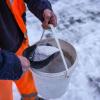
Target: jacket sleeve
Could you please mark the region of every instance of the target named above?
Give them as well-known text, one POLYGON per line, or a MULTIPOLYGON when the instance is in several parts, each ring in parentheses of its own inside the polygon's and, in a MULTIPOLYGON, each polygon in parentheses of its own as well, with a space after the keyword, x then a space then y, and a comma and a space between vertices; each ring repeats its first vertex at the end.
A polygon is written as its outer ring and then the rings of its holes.
POLYGON ((0 80, 15 80, 19 79, 22 74, 22 70, 20 61, 19 60, 14 53, 8 52, 4 50, 1 50, 0 48, 0 80))
POLYGON ((50 2, 47 0, 23 0, 26 2, 27 6, 32 13, 39 19, 43 22, 44 18, 43 20, 43 12, 45 9, 49 9, 52 10, 52 8, 50 2))

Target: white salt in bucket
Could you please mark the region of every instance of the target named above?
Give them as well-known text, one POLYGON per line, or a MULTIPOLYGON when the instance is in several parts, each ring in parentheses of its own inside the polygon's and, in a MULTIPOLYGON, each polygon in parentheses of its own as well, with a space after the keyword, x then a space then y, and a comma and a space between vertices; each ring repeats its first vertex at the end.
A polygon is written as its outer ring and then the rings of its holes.
MULTIPOLYGON (((62 40, 59 40, 61 47, 62 50, 68 67, 67 77, 66 74, 66 70, 62 60, 60 56, 60 55, 51 62, 46 66, 43 68, 39 69, 35 69, 33 68, 32 70, 33 76, 35 80, 36 85, 38 92, 41 96, 47 100, 49 99, 53 99, 61 97, 67 90, 70 78, 71 78, 71 74, 74 70, 75 66, 76 68, 77 60, 77 54, 75 48, 70 44, 69 43, 62 40)), ((52 39, 47 39, 43 40, 37 44, 44 44, 49 43, 55 47, 57 47, 57 45, 55 41, 55 39, 51 38, 52 39)))

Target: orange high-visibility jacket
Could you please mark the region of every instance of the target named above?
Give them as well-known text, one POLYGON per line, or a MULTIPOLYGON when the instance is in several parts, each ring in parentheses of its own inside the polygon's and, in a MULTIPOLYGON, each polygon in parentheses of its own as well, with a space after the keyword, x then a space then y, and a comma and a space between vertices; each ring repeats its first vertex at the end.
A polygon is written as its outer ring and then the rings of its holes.
POLYGON ((24 4, 23 0, 6 0, 6 1, 14 16, 20 28, 24 34, 25 38, 26 36, 26 26, 22 18, 22 17, 26 10, 25 3, 24 4))
POLYGON ((24 17, 26 10, 26 8, 25 3, 26 3, 30 11, 34 14, 42 21, 43 21, 43 13, 44 9, 51 9, 51 6, 49 2, 47 1, 49 0, 6 0, 7 4, 15 18, 17 23, 18 23, 19 26, 21 30, 24 35, 24 39, 25 37, 26 39, 25 43, 21 46, 22 48, 20 48, 21 49, 17 51, 17 54, 21 55, 22 51, 23 52, 22 47, 24 49, 28 46, 25 45, 28 45, 27 31, 26 28, 25 19, 24 21, 25 17, 25 15, 24 17))
POLYGON ((31 12, 32 12, 42 21, 43 21, 43 17, 42 16, 44 9, 50 9, 51 11, 51 6, 49 2, 47 1, 49 0, 6 0, 6 1, 14 16, 20 28, 24 34, 24 37, 26 37, 26 26, 24 21, 22 17, 25 13, 26 9, 25 3, 27 3, 27 5, 31 12))
MULTIPOLYGON (((21 74, 21 71, 19 71, 17 66, 21 66, 19 65, 19 61, 18 58, 13 54, 16 52, 17 55, 21 55, 23 50, 25 49, 28 43, 28 41, 26 33, 27 33, 25 21, 25 13, 26 9, 25 4, 26 3, 30 11, 37 17, 42 21, 43 21, 43 13, 44 9, 51 9, 51 6, 48 0, 0 0, 0 34, 0 49, 1 47, 0 54, 0 69, 2 66, 2 70, 0 70, 0 79, 18 79, 21 74), (19 74, 13 75, 12 71, 13 72, 17 70, 17 72, 19 72, 19 74), (5 50, 9 51, 14 52, 14 53, 5 52, 7 51, 5 50), (16 33, 14 29, 16 29, 17 32, 16 33), (16 44, 19 43, 19 45, 16 44), (14 24, 13 22, 14 20, 14 24), (20 39, 21 37, 21 41, 20 39), (17 45, 17 49, 16 47, 17 45), (9 12, 6 12, 7 11, 9 12), (17 28, 14 28, 15 27, 17 28), (18 30, 20 31, 17 31, 18 30)), ((19 69, 21 69, 20 67, 19 69)))

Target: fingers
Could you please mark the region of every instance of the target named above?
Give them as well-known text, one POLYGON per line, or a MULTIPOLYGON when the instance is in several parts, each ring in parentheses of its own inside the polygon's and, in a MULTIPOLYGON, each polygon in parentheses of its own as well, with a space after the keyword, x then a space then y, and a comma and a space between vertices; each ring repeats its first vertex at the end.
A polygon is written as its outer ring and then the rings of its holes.
POLYGON ((50 24, 52 24, 55 28, 57 25, 57 18, 55 14, 53 12, 49 23, 50 24))
POLYGON ((43 25, 42 23, 43 28, 48 29, 48 25, 51 17, 51 11, 49 10, 45 10, 43 15, 44 19, 43 25))
POLYGON ((23 72, 27 72, 25 71, 29 70, 30 66, 30 63, 28 59, 22 56, 18 56, 19 60, 20 60, 23 72))
POLYGON ((57 25, 57 17, 56 16, 51 10, 48 9, 44 10, 44 15, 43 13, 44 21, 42 25, 44 29, 48 29, 49 28, 49 24, 52 24, 55 28, 57 25))

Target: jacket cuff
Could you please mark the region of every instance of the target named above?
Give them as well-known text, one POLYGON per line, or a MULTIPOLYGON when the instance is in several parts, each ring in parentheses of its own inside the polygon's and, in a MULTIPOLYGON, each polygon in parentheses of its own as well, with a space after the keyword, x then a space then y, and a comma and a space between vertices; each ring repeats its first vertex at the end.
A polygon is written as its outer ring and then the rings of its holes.
POLYGON ((7 80, 18 80, 21 76, 23 72, 22 69, 20 61, 14 53, 11 53, 4 51, 3 50, 1 54, 2 58, 2 65, 1 63, 2 66, 0 68, 0 79, 7 80))
POLYGON ((33 1, 35 0, 29 0, 29 2, 27 2, 27 5, 30 11, 42 22, 44 21, 43 14, 43 13, 45 9, 49 9, 52 10, 52 7, 49 1, 47 0, 39 0, 38 2, 38 0, 34 2, 33 1))

